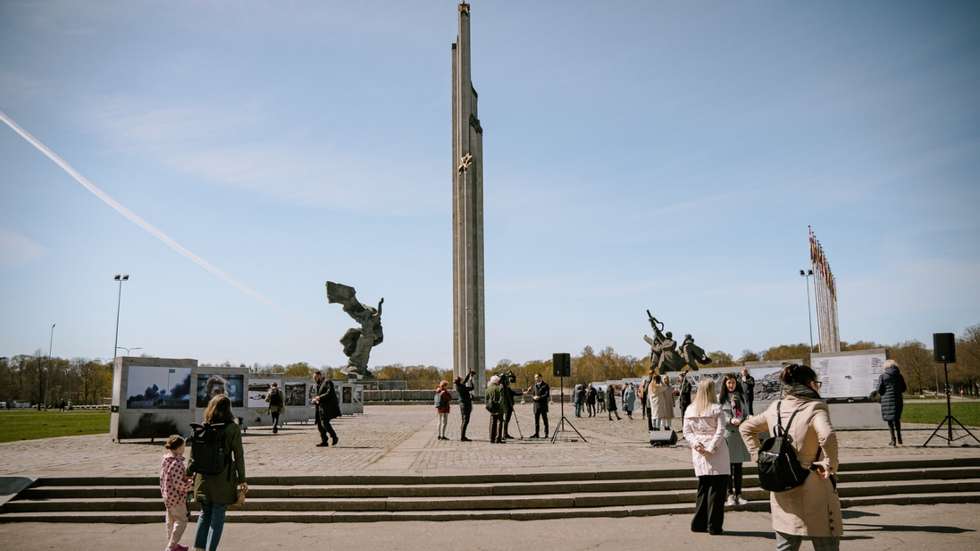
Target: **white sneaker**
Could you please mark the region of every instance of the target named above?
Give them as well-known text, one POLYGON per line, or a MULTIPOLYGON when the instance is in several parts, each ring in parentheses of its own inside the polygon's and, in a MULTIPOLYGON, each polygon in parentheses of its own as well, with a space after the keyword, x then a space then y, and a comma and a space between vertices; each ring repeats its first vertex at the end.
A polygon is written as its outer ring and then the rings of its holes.
POLYGON ((747 500, 740 496, 736 497, 737 505, 744 505, 748 504, 748 500, 747 500))
POLYGON ((733 495, 729 495, 725 503, 725 506, 732 506, 736 505, 736 501, 734 496, 733 495))

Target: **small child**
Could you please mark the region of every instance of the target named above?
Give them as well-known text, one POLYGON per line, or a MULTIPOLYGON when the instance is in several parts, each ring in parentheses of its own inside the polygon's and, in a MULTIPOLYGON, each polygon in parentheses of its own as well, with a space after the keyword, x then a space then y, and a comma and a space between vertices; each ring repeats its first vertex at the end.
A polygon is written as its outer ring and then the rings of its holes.
POLYGON ((169 450, 162 459, 160 477, 160 491, 166 507, 166 524, 168 540, 165 551, 188 551, 188 547, 178 543, 187 526, 189 517, 186 498, 193 485, 193 478, 186 476, 186 467, 184 459, 185 441, 181 436, 173 435, 167 441, 164 447, 169 450))

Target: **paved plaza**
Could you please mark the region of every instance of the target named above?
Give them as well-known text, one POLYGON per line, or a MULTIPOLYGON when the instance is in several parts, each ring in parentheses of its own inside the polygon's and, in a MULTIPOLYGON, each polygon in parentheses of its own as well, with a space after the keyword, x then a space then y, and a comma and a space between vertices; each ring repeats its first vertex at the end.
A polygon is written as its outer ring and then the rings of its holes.
MULTIPOLYGON (((286 550, 332 548, 339 546, 348 551, 388 549, 403 551, 437 549, 497 551, 503 546, 531 549, 574 551, 602 549, 632 550, 666 548, 677 550, 774 550, 774 542, 768 513, 727 512, 725 522, 726 534, 719 536, 689 533, 689 517, 677 515, 644 517, 532 521, 461 521, 450 523, 419 522, 331 524, 227 524, 220 544, 223 549, 281 549, 286 550)), ((948 551, 975 550, 980 542, 980 504, 942 504, 925 506, 875 506, 844 511, 845 535, 840 549, 866 551, 936 549, 948 551)), ((31 551, 77 549, 79 544, 104 551, 132 551, 134 542, 144 542, 137 549, 156 549, 162 547, 164 528, 161 516, 160 524, 115 525, 109 524, 44 524, 40 523, 0 524, 0 542, 15 542, 17 551, 31 551)), ((194 527, 190 526, 183 538, 184 545, 192 544, 194 527)))
MULTIPOLYGON (((334 423, 341 440, 339 447, 319 448, 313 446, 319 440, 314 424, 290 424, 276 436, 267 428, 249 428, 244 440, 248 476, 355 474, 412 474, 425 475, 506 472, 622 470, 660 468, 691 468, 690 451, 682 445, 672 448, 651 448, 647 442, 646 422, 640 418, 608 421, 605 412, 594 418, 569 418, 589 442, 563 441, 556 445, 544 440, 514 440, 502 445, 491 445, 487 439, 488 413, 476 404, 469 432, 473 442, 459 442, 459 415, 455 406, 450 417, 449 441, 436 440, 436 420, 433 408, 427 405, 367 406, 363 415, 345 416, 334 423)), ((107 434, 43 439, 0 444, 0 475, 41 476, 156 476, 162 451, 161 442, 129 441, 115 445, 107 434)), ((887 431, 839 431, 841 463, 894 459, 979 457, 980 448, 941 447, 919 448, 934 427, 915 425, 907 427, 904 447, 889 448, 887 431)), ((514 436, 533 434, 533 418, 529 405, 519 405, 510 429, 514 436)), ((552 426, 560 416, 556 407, 551 414, 552 426)))

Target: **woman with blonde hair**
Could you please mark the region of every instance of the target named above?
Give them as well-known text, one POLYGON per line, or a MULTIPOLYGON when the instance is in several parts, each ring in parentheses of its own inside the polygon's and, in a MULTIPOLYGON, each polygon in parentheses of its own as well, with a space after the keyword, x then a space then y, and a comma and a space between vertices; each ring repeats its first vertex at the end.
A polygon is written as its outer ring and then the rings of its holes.
POLYGON ((721 407, 717 402, 714 380, 704 376, 698 385, 695 398, 684 414, 683 425, 683 433, 692 450, 692 459, 698 482, 696 510, 691 525, 692 532, 707 532, 713 535, 722 534, 724 517, 724 505, 730 473, 730 460, 728 447, 724 437, 725 424, 721 407))

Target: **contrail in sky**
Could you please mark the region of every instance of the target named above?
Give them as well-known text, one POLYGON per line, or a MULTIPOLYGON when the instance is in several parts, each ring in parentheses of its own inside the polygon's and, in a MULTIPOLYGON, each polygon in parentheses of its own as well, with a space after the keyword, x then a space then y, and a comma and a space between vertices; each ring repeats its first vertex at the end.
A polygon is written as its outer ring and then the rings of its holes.
POLYGON ((0 110, 0 119, 18 134, 67 173, 82 186, 124 217, 155 237, 177 253, 187 258, 218 278, 230 284, 242 292, 269 306, 278 307, 275 303, 260 293, 193 253, 160 230, 118 202, 84 176, 79 173, 63 159, 0 110))

